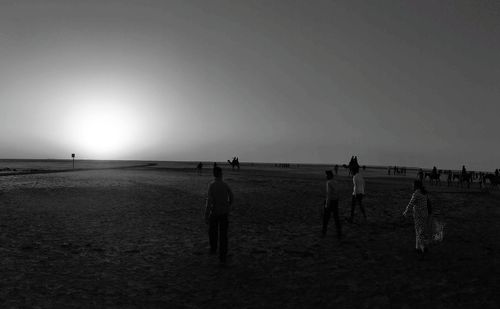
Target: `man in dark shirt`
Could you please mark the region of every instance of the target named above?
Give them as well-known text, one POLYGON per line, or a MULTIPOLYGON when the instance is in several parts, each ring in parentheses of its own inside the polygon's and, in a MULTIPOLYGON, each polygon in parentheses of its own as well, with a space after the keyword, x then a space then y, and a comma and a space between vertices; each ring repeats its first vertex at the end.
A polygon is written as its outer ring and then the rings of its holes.
POLYGON ((230 188, 222 179, 222 169, 217 166, 213 168, 214 181, 209 184, 208 191, 205 214, 205 218, 206 222, 209 226, 209 238, 211 253, 215 254, 217 250, 218 242, 220 243, 219 257, 222 264, 226 262, 228 247, 228 217, 233 201, 233 194, 230 188))

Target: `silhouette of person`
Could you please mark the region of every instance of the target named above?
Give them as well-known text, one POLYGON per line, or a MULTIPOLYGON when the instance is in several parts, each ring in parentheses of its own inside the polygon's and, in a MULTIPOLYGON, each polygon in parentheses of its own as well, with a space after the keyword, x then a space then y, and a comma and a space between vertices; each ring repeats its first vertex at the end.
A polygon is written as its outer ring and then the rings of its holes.
POLYGON ((360 166, 357 159, 357 156, 354 156, 354 168, 358 169, 359 171, 360 166))
POLYGON ((415 228, 416 240, 415 249, 417 253, 421 252, 423 258, 423 253, 427 252, 426 243, 426 228, 429 224, 428 220, 430 216, 431 211, 428 207, 428 201, 427 192, 424 187, 422 182, 419 180, 415 180, 414 185, 414 192, 409 203, 406 208, 402 215, 406 217, 411 207, 413 213, 415 228))
POLYGON ((352 171, 354 164, 354 156, 352 156, 349 162, 348 167, 349 171, 349 175, 352 175, 352 171))
POLYGON ((355 167, 353 170, 353 190, 351 208, 351 213, 350 218, 347 220, 352 223, 353 222, 355 207, 358 203, 362 213, 365 220, 366 221, 367 220, 365 210, 362 203, 363 197, 365 193, 365 183, 364 179, 360 173, 359 172, 359 167, 355 167))
POLYGON ((326 185, 326 199, 324 207, 323 216, 323 220, 322 237, 326 236, 328 223, 332 212, 337 230, 337 236, 339 240, 342 234, 341 229, 339 214, 339 196, 336 183, 333 174, 331 170, 325 171, 327 180, 326 185))
POLYGON ((463 164, 462 169, 462 173, 461 171, 462 175, 466 175, 467 173, 465 166, 463 164))
POLYGON ((422 182, 423 182, 424 174, 423 170, 421 167, 418 171, 417 175, 419 180, 422 182))
POLYGON ((499 169, 496 169, 495 172, 495 176, 498 177, 500 173, 499 174, 499 169))
POLYGON ((447 185, 450 186, 452 182, 452 171, 450 170, 448 170, 447 175, 447 185))
POLYGON ((214 177, 214 181, 209 184, 205 213, 205 218, 206 222, 209 226, 209 234, 210 250, 211 254, 216 254, 218 243, 220 244, 219 257, 221 263, 226 263, 228 248, 228 237, 229 215, 234 198, 231 188, 222 180, 222 168, 215 166, 213 170, 214 177))
POLYGON ((337 163, 334 167, 335 175, 339 175, 338 174, 339 167, 337 163))

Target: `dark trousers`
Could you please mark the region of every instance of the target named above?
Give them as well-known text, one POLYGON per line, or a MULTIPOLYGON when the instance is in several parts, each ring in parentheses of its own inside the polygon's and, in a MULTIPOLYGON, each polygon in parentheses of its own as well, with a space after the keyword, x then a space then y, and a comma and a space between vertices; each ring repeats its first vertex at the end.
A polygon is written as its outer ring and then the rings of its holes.
POLYGON ((342 233, 341 232, 341 228, 339 214, 339 210, 338 206, 339 202, 338 200, 332 200, 334 201, 330 201, 326 208, 324 209, 323 218, 323 227, 322 231, 323 235, 326 235, 329 220, 330 220, 331 213, 333 213, 333 215, 337 231, 337 235, 340 239, 342 233))
POLYGON ((211 250, 212 252, 216 252, 218 245, 218 241, 220 245, 219 254, 220 260, 224 262, 226 259, 228 248, 228 214, 223 214, 221 215, 211 215, 209 221, 209 238, 211 250))
POLYGON ((351 214, 350 219, 352 221, 354 217, 354 212, 356 204, 359 204, 361 211, 365 219, 366 219, 366 215, 365 210, 362 203, 363 195, 364 194, 357 194, 352 196, 351 210, 351 214))

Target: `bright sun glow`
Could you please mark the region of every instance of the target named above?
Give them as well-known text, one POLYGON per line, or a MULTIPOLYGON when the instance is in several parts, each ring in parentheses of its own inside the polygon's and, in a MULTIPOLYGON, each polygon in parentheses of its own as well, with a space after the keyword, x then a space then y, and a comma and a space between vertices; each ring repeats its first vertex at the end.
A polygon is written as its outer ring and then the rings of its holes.
POLYGON ((79 103, 76 108, 72 109, 71 114, 67 120, 71 129, 72 144, 74 145, 75 151, 80 152, 84 157, 99 159, 114 159, 123 157, 126 153, 130 151, 139 134, 139 125, 137 118, 132 109, 125 102, 109 96, 103 97, 99 98, 87 98, 79 103))

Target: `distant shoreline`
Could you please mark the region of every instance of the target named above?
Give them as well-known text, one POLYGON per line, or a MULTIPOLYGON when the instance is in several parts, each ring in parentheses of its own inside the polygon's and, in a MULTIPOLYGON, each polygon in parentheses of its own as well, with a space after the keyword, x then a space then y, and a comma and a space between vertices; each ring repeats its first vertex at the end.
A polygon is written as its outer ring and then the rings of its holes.
MULTIPOLYGON (((107 164, 108 163, 126 163, 124 162, 142 164, 169 164, 192 165, 194 168, 197 163, 201 162, 206 166, 211 166, 215 161, 181 161, 175 160, 171 161, 167 160, 109 160, 87 159, 75 159, 75 164, 80 165, 87 163, 107 164)), ((341 170, 343 164, 337 163, 308 163, 284 162, 249 162, 241 161, 241 166, 270 167, 280 164, 288 164, 291 168, 310 167, 319 167, 327 169, 332 169, 337 164, 341 170)), ((51 163, 72 164, 72 159, 18 159, 9 158, 5 159, 0 159, 0 175, 5 176, 1 169, 7 168, 1 163, 7 163, 7 165, 18 162, 27 163, 51 163)), ((393 165, 389 166, 379 165, 366 165, 366 169, 386 170, 389 168, 393 169, 393 165)), ((425 171, 430 171, 433 167, 414 167, 406 166, 407 171, 416 171, 421 168, 425 171)), ((54 171, 55 172, 59 172, 62 170, 70 170, 74 171, 79 170, 86 170, 90 168, 83 168, 79 167, 74 169, 68 167, 54 171)), ((223 165, 227 165, 227 161, 216 161, 217 164, 223 165)), ((476 172, 491 172, 493 171, 473 170, 476 172)), ((452 172, 459 172, 461 169, 451 169, 452 172)), ((93 167, 89 169, 99 169, 99 167, 93 167)), ((115 168, 115 166, 111 167, 102 167, 105 168, 115 168)), ((40 171, 34 171, 30 173, 35 173, 40 171)), ((440 169, 444 171, 449 169, 440 169)), ((21 173, 12 173, 16 175, 21 173)))

